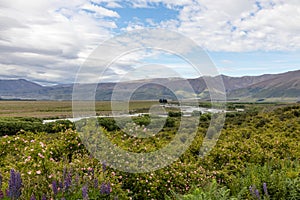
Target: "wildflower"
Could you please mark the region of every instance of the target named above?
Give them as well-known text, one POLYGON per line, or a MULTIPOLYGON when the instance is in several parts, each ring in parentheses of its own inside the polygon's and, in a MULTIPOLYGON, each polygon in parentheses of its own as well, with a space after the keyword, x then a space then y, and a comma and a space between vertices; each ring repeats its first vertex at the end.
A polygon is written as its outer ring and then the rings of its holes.
POLYGON ((36 198, 34 194, 30 197, 30 200, 36 200, 36 198))
POLYGON ((102 171, 105 172, 107 167, 105 160, 103 163, 102 161, 102 171))
POLYGON ((88 188, 85 184, 85 186, 83 186, 82 191, 82 196, 84 200, 87 200, 88 198, 88 188))
POLYGON ((45 193, 44 195, 43 193, 42 200, 47 200, 45 193))
POLYGON ((2 184, 3 178, 1 174, 0 175, 0 190, 2 188, 2 184))
POLYGON ((56 196, 58 192, 57 182, 54 180, 52 182, 52 190, 54 194, 54 196, 56 196))
POLYGON ((21 192, 22 182, 20 173, 14 171, 16 170, 12 169, 10 172, 10 177, 8 191, 8 196, 13 199, 17 199, 21 196, 21 192))
POLYGON ((265 183, 263 183, 263 189, 266 196, 270 196, 268 194, 267 188, 267 184, 265 183))
POLYGON ((1 186, 0 188, 0 199, 3 199, 4 198, 4 194, 2 190, 1 191, 1 186))
POLYGON ((97 189, 99 184, 98 179, 94 179, 94 188, 97 189))
POLYGON ((65 189, 68 190, 72 184, 72 176, 70 172, 69 172, 66 177, 65 180, 64 184, 65 182, 65 189))
POLYGON ((46 158, 40 153, 38 153, 38 156, 41 158, 46 158))
POLYGON ((105 194, 109 195, 111 191, 111 187, 110 183, 102 183, 100 188, 100 192, 101 194, 105 194))
POLYGON ((41 174, 41 170, 36 171, 37 174, 40 175, 41 174))
POLYGON ((255 193, 256 198, 260 200, 261 199, 260 196, 259 192, 256 188, 255 193))
POLYGON ((44 142, 40 142, 41 147, 44 148, 45 146, 46 145, 42 143, 44 142))

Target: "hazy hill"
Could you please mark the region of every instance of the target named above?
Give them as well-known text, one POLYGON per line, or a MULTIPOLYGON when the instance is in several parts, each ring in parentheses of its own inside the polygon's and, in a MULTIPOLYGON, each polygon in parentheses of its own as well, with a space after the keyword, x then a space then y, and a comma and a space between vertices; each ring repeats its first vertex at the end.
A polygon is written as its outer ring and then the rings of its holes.
MULTIPOLYGON (((216 82, 216 80, 222 78, 229 99, 248 99, 253 100, 271 98, 296 98, 300 96, 300 70, 278 74, 267 74, 259 76, 253 76, 233 77, 222 75, 218 77, 201 77, 194 79, 189 79, 188 82, 190 86, 186 84, 185 80, 178 78, 167 78, 143 80, 121 83, 104 83, 98 84, 96 96, 96 100, 110 100, 115 87, 118 87, 120 99, 124 93, 124 95, 132 92, 133 88, 135 91, 130 98, 133 99, 145 100, 150 99, 166 98, 175 99, 174 95, 169 89, 173 90, 179 98, 187 96, 190 94, 195 93, 200 97, 205 99, 209 97, 209 93, 207 89, 205 81, 216 82)), ((17 80, 0 80, 0 98, 29 98, 41 100, 41 99, 50 100, 71 100, 72 98, 73 84, 50 86, 44 86, 22 79, 17 80)))
MULTIPOLYGON (((298 71, 293 71, 275 75, 271 75, 266 78, 263 80, 256 83, 254 83, 246 87, 235 90, 229 93, 229 96, 240 97, 245 97, 249 96, 255 98, 273 98, 277 97, 281 98, 288 97, 300 97, 300 70, 296 70, 298 71)), ((268 75, 263 75, 266 76, 268 75)))

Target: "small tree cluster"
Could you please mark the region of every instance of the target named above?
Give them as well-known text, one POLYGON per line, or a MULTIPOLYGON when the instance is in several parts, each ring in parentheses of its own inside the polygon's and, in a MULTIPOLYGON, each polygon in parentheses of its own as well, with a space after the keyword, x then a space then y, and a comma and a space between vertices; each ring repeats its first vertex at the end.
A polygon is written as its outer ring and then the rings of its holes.
POLYGON ((167 99, 161 98, 163 99, 159 99, 159 103, 168 103, 167 99))

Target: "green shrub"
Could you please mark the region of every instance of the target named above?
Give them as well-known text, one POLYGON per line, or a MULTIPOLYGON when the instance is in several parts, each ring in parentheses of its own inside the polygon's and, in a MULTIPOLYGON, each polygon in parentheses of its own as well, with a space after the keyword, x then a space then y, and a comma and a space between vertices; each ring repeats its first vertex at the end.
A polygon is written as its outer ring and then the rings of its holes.
MULTIPOLYGON (((214 179, 212 182, 206 185, 202 188, 197 188, 193 190, 192 191, 190 194, 183 195, 179 195, 174 192, 172 193, 173 197, 174 198, 178 200, 237 200, 237 198, 233 197, 230 196, 230 189, 229 189, 225 186, 222 187, 222 186, 216 183, 218 182, 214 179)), ((166 198, 171 200, 171 198, 170 197, 166 198)))
POLYGON ((181 117, 182 115, 182 113, 180 112, 169 111, 168 114, 169 117, 181 117))
POLYGON ((111 131, 120 130, 120 129, 116 122, 113 118, 98 118, 98 121, 99 125, 105 128, 109 131, 111 131))

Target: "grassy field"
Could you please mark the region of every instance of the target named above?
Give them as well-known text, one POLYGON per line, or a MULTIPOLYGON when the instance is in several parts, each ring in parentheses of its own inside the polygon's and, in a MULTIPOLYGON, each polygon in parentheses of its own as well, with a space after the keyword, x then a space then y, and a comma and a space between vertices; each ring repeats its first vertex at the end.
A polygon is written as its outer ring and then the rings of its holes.
MULTIPOLYGON (((45 119, 60 118, 72 118, 72 101, 0 101, 0 117, 33 117, 45 119)), ((259 110, 267 110, 276 108, 290 104, 288 103, 274 103, 270 102, 252 103, 246 103, 230 102, 226 104, 228 110, 234 110, 237 108, 242 108, 247 110, 255 108, 259 110)), ((131 112, 140 112, 138 113, 148 112, 151 106, 159 104, 155 101, 131 101, 129 108, 131 112)), ((111 115, 111 102, 107 101, 97 101, 95 106, 97 115, 111 115)), ((210 107, 210 102, 203 102, 198 104, 201 107, 210 107)))
MULTIPOLYGON (((67 118, 72 117, 72 101, 0 101, 0 117, 30 117, 45 118, 43 119, 50 118, 67 118)), ((131 101, 130 104, 130 110, 134 112, 143 112, 149 110, 150 107, 155 104, 158 104, 158 102, 152 101, 131 101)), ((97 101, 96 104, 96 109, 97 115, 109 115, 111 112, 111 103, 108 101, 97 101)))

